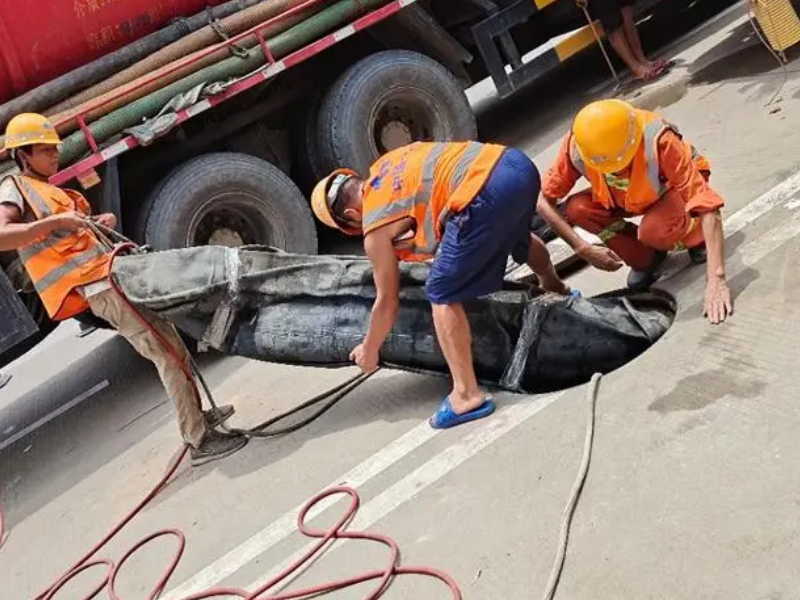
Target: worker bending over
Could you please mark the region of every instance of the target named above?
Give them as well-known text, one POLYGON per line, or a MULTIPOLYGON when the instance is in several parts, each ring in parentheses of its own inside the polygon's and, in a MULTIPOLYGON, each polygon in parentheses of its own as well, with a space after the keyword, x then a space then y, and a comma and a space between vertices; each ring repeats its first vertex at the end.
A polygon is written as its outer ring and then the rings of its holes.
POLYGON ((399 307, 399 261, 433 261, 426 285, 426 295, 432 304, 436 334, 453 378, 453 388, 429 423, 435 428, 444 428, 489 415, 496 406, 479 388, 472 361, 470 326, 462 303, 496 291, 502 288, 508 255, 532 268, 544 289, 562 294, 570 292, 555 272, 544 243, 529 231, 540 184, 537 168, 521 151, 496 145, 466 142, 458 143, 415 143, 389 152, 374 163, 366 180, 350 169, 338 169, 314 187, 312 208, 320 221, 349 235, 364 235, 364 247, 373 267, 376 295, 367 335, 349 356, 367 373, 378 368, 380 348, 393 327, 399 307))
MULTIPOLYGON (((175 404, 182 438, 190 445, 193 465, 232 454, 246 443, 246 438, 217 432, 214 428, 233 413, 232 407, 221 407, 220 411, 202 411, 196 385, 148 327, 139 322, 135 314, 111 287, 108 280, 111 256, 110 250, 88 227, 87 219, 91 211, 90 205, 80 193, 72 190, 63 190, 48 183, 48 178, 58 171, 60 139, 51 123, 41 115, 26 113, 14 117, 8 124, 5 137, 5 149, 10 150, 22 172, 22 176, 8 176, 0 182, 0 250, 17 250, 49 316, 55 320, 63 320, 88 310, 113 325, 141 355, 153 362, 168 394, 175 404)), ((182 358, 184 368, 189 368, 189 355, 173 326, 151 313, 145 317, 182 358)), ((96 222, 109 228, 116 227, 116 217, 107 212, 93 217, 96 222)))
POLYGON ((699 264, 707 261, 707 281, 703 311, 712 323, 723 322, 732 312, 731 295, 726 281, 720 209, 725 202, 709 185, 710 167, 708 161, 669 124, 655 113, 636 109, 621 100, 602 100, 587 105, 576 116, 571 131, 564 139, 556 159, 544 178, 538 211, 557 233, 587 262, 601 270, 616 271, 625 263, 631 267, 627 285, 633 289, 646 289, 658 279, 660 266, 670 250, 687 249, 692 262, 699 264), (556 202, 567 196, 581 175, 587 179, 592 189, 570 195, 559 212, 556 202), (600 237, 606 247, 588 244, 572 229, 577 226, 600 237), (639 227, 625 218, 643 215, 639 227))

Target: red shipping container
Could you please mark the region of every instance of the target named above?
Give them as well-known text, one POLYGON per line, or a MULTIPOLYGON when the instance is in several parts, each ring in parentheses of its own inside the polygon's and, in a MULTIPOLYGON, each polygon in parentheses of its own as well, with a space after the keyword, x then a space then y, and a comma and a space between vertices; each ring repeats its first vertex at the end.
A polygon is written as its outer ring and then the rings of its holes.
POLYGON ((208 5, 220 4, 223 0, 0 0, 0 103, 110 52, 163 27, 176 17, 189 16, 202 10, 208 5))

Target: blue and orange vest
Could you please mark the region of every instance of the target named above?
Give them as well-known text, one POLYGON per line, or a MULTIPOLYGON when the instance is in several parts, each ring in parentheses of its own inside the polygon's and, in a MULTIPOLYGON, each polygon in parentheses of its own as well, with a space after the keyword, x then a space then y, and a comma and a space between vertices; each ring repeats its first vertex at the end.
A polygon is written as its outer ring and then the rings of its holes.
POLYGON ((463 210, 480 192, 505 149, 504 146, 474 142, 419 142, 390 151, 372 165, 363 196, 362 224, 365 235, 381 227, 404 218, 415 220, 416 226, 411 249, 395 249, 398 259, 412 261, 423 261, 433 257, 440 241, 444 225, 449 216, 463 210))

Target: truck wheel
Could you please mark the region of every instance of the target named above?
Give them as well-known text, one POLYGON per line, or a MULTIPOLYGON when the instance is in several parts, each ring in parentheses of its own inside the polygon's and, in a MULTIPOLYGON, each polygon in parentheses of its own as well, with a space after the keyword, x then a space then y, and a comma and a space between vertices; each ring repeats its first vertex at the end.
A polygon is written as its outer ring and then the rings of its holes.
POLYGON ((473 140, 477 137, 476 120, 465 95, 457 80, 445 67, 425 55, 405 50, 389 50, 370 55, 349 68, 331 88, 324 99, 319 118, 319 136, 321 156, 327 168, 350 167, 364 174, 378 157, 388 151, 415 141, 473 140))
POLYGON ((237 246, 255 244, 274 246, 295 253, 317 253, 317 239, 314 221, 305 198, 288 176, 273 165, 259 158, 237 153, 215 153, 197 157, 178 167, 157 186, 148 202, 149 209, 145 222, 145 242, 157 250, 204 245, 237 246))
POLYGON ((316 183, 328 173, 323 165, 319 150, 319 114, 322 102, 322 95, 315 95, 299 114, 298 119, 294 127, 293 143, 294 155, 294 178, 303 191, 310 193, 316 183))

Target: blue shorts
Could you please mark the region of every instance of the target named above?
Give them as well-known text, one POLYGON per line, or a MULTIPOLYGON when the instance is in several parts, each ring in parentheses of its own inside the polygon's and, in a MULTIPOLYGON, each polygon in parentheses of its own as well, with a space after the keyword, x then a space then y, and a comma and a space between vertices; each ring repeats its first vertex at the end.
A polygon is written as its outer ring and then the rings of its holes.
POLYGON ((492 293, 502 288, 508 256, 520 263, 526 263, 530 241, 530 226, 540 188, 539 173, 532 161, 521 151, 511 148, 505 150, 481 191, 463 211, 450 217, 445 225, 440 244, 426 283, 426 295, 433 304, 459 303, 492 293))

